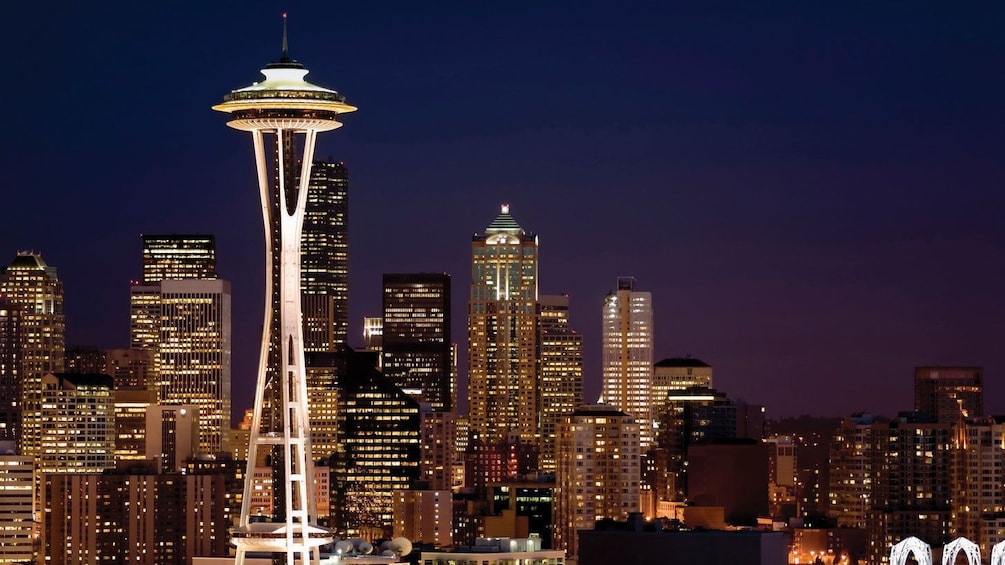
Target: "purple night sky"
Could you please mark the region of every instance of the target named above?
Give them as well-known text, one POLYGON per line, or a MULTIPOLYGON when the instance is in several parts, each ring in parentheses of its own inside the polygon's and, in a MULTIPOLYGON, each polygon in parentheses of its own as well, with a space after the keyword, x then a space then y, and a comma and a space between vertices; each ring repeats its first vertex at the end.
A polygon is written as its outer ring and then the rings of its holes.
POLYGON ((841 3, 719 3, 677 7, 661 2, 621 5, 589 0, 575 3, 491 2, 375 3, 289 2, 190 2, 19 3, 5 8, 5 102, 8 123, 0 156, 6 211, 0 232, 4 264, 20 249, 38 249, 65 281, 68 345, 127 346, 129 280, 140 277, 140 233, 215 233, 221 276, 234 283, 234 414, 250 403, 263 303, 263 239, 250 136, 225 127, 225 117, 209 109, 231 90, 259 80, 259 68, 279 56, 282 11, 289 11, 290 54, 312 70, 307 80, 341 91, 360 111, 346 116, 344 129, 320 137, 318 155, 344 160, 350 172, 351 330, 358 343, 363 316, 380 314, 380 277, 383 272, 446 271, 454 277, 454 337, 464 351, 471 234, 486 227, 506 201, 522 226, 541 236, 540 292, 571 294, 573 327, 584 335, 589 401, 599 392, 600 304, 619 275, 632 275, 654 295, 656 358, 691 354, 715 366, 715 386, 735 398, 767 405, 769 415, 843 415, 860 409, 888 415, 911 407, 914 365, 973 364, 987 367, 987 408, 1005 413, 1005 189, 1005 8, 884 1, 879 7, 841 3))

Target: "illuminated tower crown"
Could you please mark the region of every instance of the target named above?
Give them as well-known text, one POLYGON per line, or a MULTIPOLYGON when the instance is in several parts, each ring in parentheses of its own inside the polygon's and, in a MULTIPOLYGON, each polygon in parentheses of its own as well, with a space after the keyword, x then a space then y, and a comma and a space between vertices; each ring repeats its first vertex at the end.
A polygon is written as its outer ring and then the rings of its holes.
POLYGON ((338 114, 355 111, 338 92, 306 82, 307 68, 288 57, 285 16, 282 57, 261 71, 266 79, 230 93, 212 109, 230 114, 229 127, 252 132, 266 237, 266 309, 240 524, 231 531, 237 550, 237 565, 243 564, 246 552, 284 552, 287 564, 319 562, 318 546, 333 542, 333 533, 314 524, 315 510, 303 336, 301 320, 300 264, 302 229, 317 133, 339 128, 338 114), (281 506, 282 522, 251 523, 252 478, 260 450, 278 451, 282 477, 281 506), (267 158, 265 136, 275 136, 274 161, 267 158), (286 170, 299 162, 299 177, 295 177, 286 170), (270 171, 276 171, 275 186, 270 185, 270 171), (303 134, 302 151, 297 152, 299 135, 303 134), (270 371, 270 357, 276 365, 270 371))

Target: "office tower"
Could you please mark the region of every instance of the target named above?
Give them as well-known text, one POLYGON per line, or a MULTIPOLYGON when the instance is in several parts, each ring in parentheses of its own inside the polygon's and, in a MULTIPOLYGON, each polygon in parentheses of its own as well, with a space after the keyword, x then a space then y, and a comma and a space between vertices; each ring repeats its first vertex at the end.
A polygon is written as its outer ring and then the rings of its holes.
POLYGON ((169 235, 142 235, 143 250, 142 255, 143 285, 156 284, 164 280, 197 279, 217 279, 215 238, 211 235, 199 234, 173 234, 169 235))
POLYGON ((162 472, 178 472, 184 468, 185 461, 196 456, 199 447, 201 415, 199 407, 194 405, 158 405, 149 407, 145 419, 145 458, 154 461, 162 472))
POLYGON ((653 374, 653 315, 651 293, 635 290, 635 279, 630 277, 619 277, 617 291, 608 294, 603 305, 603 348, 602 359, 603 401, 634 416, 639 424, 643 450, 648 448, 654 437, 651 397, 653 374))
POLYGON ((161 281, 217 280, 215 236, 200 234, 142 235, 142 280, 132 282, 130 289, 130 349, 151 351, 147 377, 150 385, 158 389, 158 394, 163 393, 166 385, 161 374, 161 360, 162 332, 173 323, 165 315, 161 281))
POLYGON ((952 508, 950 529, 955 536, 964 537, 978 544, 983 555, 990 555, 992 546, 1005 537, 1005 418, 999 417, 969 418, 956 425, 952 457, 951 480, 952 508))
POLYGON ((345 356, 344 349, 342 353, 319 352, 309 352, 305 354, 306 364, 306 377, 309 406, 309 418, 313 461, 328 461, 336 451, 338 436, 338 390, 337 386, 339 371, 344 368, 344 363, 339 361, 345 356))
POLYGON ((419 477, 420 445, 420 405, 380 373, 376 366, 376 354, 349 351, 344 355, 346 366, 338 383, 338 446, 332 461, 332 512, 333 526, 340 536, 361 536, 376 529, 382 531, 392 526, 393 492, 413 488, 419 477))
POLYGON ((311 168, 302 232, 301 251, 301 288, 305 351, 312 352, 334 351, 348 340, 348 176, 344 163, 317 160, 311 168))
POLYGON ((552 479, 542 481, 515 481, 489 485, 487 490, 491 503, 491 512, 494 516, 485 517, 485 536, 519 538, 535 535, 539 537, 542 548, 552 548, 552 539, 555 485, 552 479))
POLYGON ((21 353, 21 370, 22 380, 21 412, 22 422, 20 450, 23 455, 39 456, 42 429, 41 412, 41 382, 43 374, 63 371, 65 344, 65 323, 63 311, 63 287, 57 276, 56 269, 47 265, 38 253, 20 251, 0 276, 0 293, 10 304, 20 310, 22 348, 21 353))
POLYGON ((875 459, 878 463, 876 478, 872 484, 872 505, 867 514, 866 522, 870 551, 869 562, 879 564, 888 561, 891 546, 909 536, 914 536, 940 546, 953 539, 949 528, 951 510, 950 479, 952 429, 950 424, 936 423, 926 416, 918 413, 902 413, 893 421, 875 424, 874 432, 875 459))
POLYGON ((583 390, 583 355, 582 336, 569 328, 569 295, 541 295, 539 299, 538 336, 539 358, 539 395, 541 419, 540 464, 542 471, 553 473, 555 469, 555 433, 557 425, 561 418, 569 415, 584 403, 583 390))
POLYGON ((667 490, 653 492, 658 500, 675 501, 685 501, 688 497, 688 452, 691 446, 706 440, 735 438, 737 429, 736 405, 726 397, 725 393, 702 387, 694 387, 681 391, 669 393, 656 411, 656 419, 658 423, 658 433, 654 447, 664 451, 655 455, 661 459, 657 471, 665 474, 659 481, 667 490))
POLYGON ((539 456, 537 444, 523 441, 516 432, 512 432, 507 439, 496 442, 485 442, 479 439, 473 439, 463 455, 465 487, 481 488, 493 483, 519 480, 538 469, 539 456))
POLYGON ((114 451, 115 446, 114 397, 112 377, 102 374, 93 374, 48 373, 42 377, 41 414, 42 427, 40 440, 39 469, 41 473, 97 473, 115 467, 114 451))
POLYGON ((187 459, 184 463, 183 474, 188 476, 195 475, 223 476, 224 490, 222 499, 216 498, 222 511, 223 521, 228 526, 238 522, 240 514, 245 482, 246 460, 223 456, 203 457, 187 459))
POLYGON ((983 367, 935 367, 915 367, 915 410, 935 419, 941 423, 955 424, 961 419, 969 417, 973 418, 984 416, 983 397, 983 367))
POLYGON ((169 565, 186 565, 192 563, 195 556, 227 557, 227 522, 224 512, 226 507, 226 478, 224 474, 157 474, 151 469, 132 468, 100 474, 45 474, 43 491, 44 509, 40 537, 45 563, 53 565, 73 565, 89 563, 149 563, 169 565))
POLYGON ((92 346, 74 346, 66 348, 64 356, 64 372, 69 373, 103 373, 106 368, 106 355, 104 351, 92 346))
POLYGON ((32 561, 33 555, 34 498, 33 494, 34 482, 34 457, 15 454, 17 444, 13 441, 0 441, 0 564, 17 563, 28 563, 32 561))
POLYGON ((626 519, 629 513, 638 511, 640 500, 639 482, 640 474, 639 426, 633 417, 622 411, 608 405, 585 405, 563 420, 558 426, 557 459, 554 530, 554 548, 565 549, 569 556, 577 556, 577 530, 593 529, 597 520, 608 518, 616 520, 626 519))
POLYGON ((338 114, 356 110, 338 93, 304 81, 308 69, 288 57, 284 22, 283 56, 262 70, 265 80, 230 93, 213 109, 230 114, 229 127, 252 133, 267 243, 265 320, 250 443, 246 489, 239 525, 231 531, 237 550, 236 565, 243 565, 247 551, 283 552, 287 565, 317 561, 318 547, 334 540, 328 531, 311 524, 317 517, 313 504, 314 492, 301 302, 301 246, 317 132, 339 128, 338 114), (283 490, 278 493, 282 501, 281 520, 267 525, 250 523, 250 482, 259 450, 269 450, 281 460, 283 490), (270 161, 266 154, 266 136, 273 149, 270 161), (297 176, 295 163, 300 162, 300 172, 297 176), (297 156, 302 133, 302 152, 297 156))
POLYGON ((147 390, 120 390, 116 388, 114 394, 115 449, 114 453, 117 466, 126 461, 142 461, 146 459, 146 419, 148 410, 157 404, 156 392, 147 390))
POLYGON ((451 378, 451 354, 450 275, 443 273, 420 273, 416 274, 383 274, 383 289, 382 370, 385 376, 406 392, 418 400, 429 403, 434 411, 451 411, 455 409, 455 391, 451 378))
POLYGON ((685 390, 692 387, 703 387, 711 390, 713 373, 712 367, 699 359, 688 356, 681 358, 667 358, 655 363, 653 372, 652 393, 651 403, 655 410, 664 403, 668 394, 685 390))
POLYGON ((377 353, 382 356, 383 319, 380 317, 364 317, 363 324, 363 350, 377 353))
POLYGON ((421 412, 420 425, 420 453, 419 476, 424 489, 435 491, 448 490, 453 486, 453 468, 457 458, 456 449, 456 414, 452 412, 437 412, 427 409, 425 404, 421 412))
POLYGON ((0 297, 0 442, 14 442, 15 448, 21 439, 22 353, 21 313, 18 307, 0 297))
POLYGON ((190 280, 165 280, 160 283, 162 320, 160 335, 160 371, 161 385, 159 398, 162 404, 197 405, 200 409, 200 450, 206 453, 222 452, 223 431, 229 429, 231 414, 231 295, 229 282, 222 280, 190 280))
POLYGON ((538 422, 537 349, 536 309, 538 296, 538 241, 536 235, 522 229, 510 214, 508 205, 502 205, 501 212, 483 232, 474 234, 472 241, 472 278, 468 322, 469 344, 469 413, 471 432, 487 443, 494 443, 505 439, 510 432, 516 431, 525 442, 537 444, 540 431, 538 422))

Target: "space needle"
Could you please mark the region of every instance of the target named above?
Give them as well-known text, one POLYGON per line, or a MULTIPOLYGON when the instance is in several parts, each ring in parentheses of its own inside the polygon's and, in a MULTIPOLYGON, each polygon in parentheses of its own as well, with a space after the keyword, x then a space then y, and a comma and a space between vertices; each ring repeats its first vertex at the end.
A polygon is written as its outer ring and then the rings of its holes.
POLYGON ((286 565, 320 563, 319 547, 334 542, 333 533, 315 524, 314 477, 311 450, 301 308, 301 238, 317 133, 339 128, 338 115, 356 110, 337 92, 306 82, 307 69, 288 55, 285 13, 281 58, 260 70, 265 79, 229 93, 212 109, 230 114, 229 127, 252 133, 266 241, 266 308, 240 523, 230 531, 236 550, 236 565, 243 565, 248 552, 286 553, 286 565), (251 512, 254 469, 260 450, 279 456, 283 478, 281 488, 284 522, 251 522, 251 512))

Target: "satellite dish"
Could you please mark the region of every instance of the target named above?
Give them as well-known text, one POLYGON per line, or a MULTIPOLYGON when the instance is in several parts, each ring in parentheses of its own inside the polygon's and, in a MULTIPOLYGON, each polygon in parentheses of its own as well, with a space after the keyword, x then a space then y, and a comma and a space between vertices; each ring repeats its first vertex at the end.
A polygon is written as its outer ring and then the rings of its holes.
POLYGON ((364 541, 357 546, 358 551, 362 554, 366 555, 371 553, 373 549, 373 545, 368 542, 364 541))
POLYGON ((340 540, 335 545, 335 549, 337 553, 344 554, 350 553, 353 549, 353 545, 352 541, 348 540, 340 540))
POLYGON ((412 552, 413 546, 410 540, 405 537, 397 537, 391 540, 391 548, 402 556, 410 554, 412 552))
POLYGON ((386 549, 381 552, 381 556, 388 557, 395 557, 397 556, 396 552, 390 549, 386 549))

